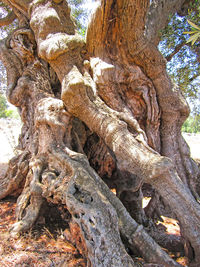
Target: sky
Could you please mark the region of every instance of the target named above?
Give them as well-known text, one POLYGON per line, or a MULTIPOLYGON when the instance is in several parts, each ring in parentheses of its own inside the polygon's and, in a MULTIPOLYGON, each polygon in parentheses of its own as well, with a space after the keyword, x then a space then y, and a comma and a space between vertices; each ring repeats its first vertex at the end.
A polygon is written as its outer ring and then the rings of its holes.
POLYGON ((84 4, 82 6, 90 11, 93 11, 98 4, 98 1, 92 0, 86 0, 84 4))

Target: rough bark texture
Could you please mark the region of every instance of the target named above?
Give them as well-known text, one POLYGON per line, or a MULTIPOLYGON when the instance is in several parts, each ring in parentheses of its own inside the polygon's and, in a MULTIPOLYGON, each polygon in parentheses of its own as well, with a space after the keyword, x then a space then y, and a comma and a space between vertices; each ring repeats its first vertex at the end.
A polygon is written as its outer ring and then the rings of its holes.
MULTIPOLYGON (((11 161, 9 169, 0 186, 0 199, 12 194, 20 194, 17 206, 17 223, 11 228, 11 235, 16 236, 30 228, 37 220, 44 200, 65 206, 72 216, 70 226, 71 238, 86 259, 88 266, 136 266, 135 260, 126 252, 128 248, 144 258, 146 262, 160 264, 164 266, 178 266, 145 231, 143 226, 153 227, 153 223, 149 217, 152 213, 161 196, 163 202, 169 207, 180 223, 182 234, 192 252, 191 256, 194 263, 200 260, 200 241, 199 172, 199 168, 190 157, 189 149, 181 134, 181 127, 189 112, 188 107, 178 88, 170 80, 166 72, 165 60, 156 48, 157 28, 162 28, 166 21, 165 16, 160 26, 156 25, 150 39, 145 31, 145 26, 152 16, 154 0, 150 7, 148 0, 101 1, 91 20, 88 30, 86 43, 77 33, 70 17, 70 9, 65 1, 36 0, 32 1, 9 0, 9 4, 15 10, 20 22, 20 28, 14 31, 7 40, 0 41, 0 56, 7 69, 8 79, 7 97, 11 103, 18 107, 24 125, 20 139, 19 147, 22 151, 21 155, 11 161), (142 187, 144 183, 151 185, 156 192, 145 212, 142 208, 142 187), (116 196, 109 190, 116 189, 116 196)), ((168 0, 162 6, 170 12, 180 10, 184 1, 174 1, 176 5, 171 5, 168 0)))

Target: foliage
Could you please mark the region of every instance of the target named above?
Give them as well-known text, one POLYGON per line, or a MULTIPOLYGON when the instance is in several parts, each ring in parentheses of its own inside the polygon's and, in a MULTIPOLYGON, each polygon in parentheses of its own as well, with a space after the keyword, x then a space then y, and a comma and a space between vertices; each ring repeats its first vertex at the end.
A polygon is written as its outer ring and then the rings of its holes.
POLYGON ((200 115, 198 114, 194 115, 196 116, 190 116, 185 122, 182 127, 182 131, 184 132, 191 133, 199 133, 200 131, 200 115))
POLYGON ((75 20, 79 33, 80 34, 83 36, 85 36, 86 32, 88 18, 88 14, 89 12, 85 7, 84 9, 83 4, 87 1, 83 0, 68 0, 69 5, 70 4, 72 12, 72 16, 75 20))
POLYGON ((193 46, 194 44, 200 37, 200 27, 199 27, 195 24, 189 20, 188 19, 188 23, 192 26, 192 31, 186 32, 184 32, 184 34, 188 34, 191 35, 191 36, 187 42, 186 43, 192 42, 191 43, 193 46))
POLYGON ((1 94, 0 95, 0 118, 12 118, 19 119, 19 115, 17 111, 12 109, 9 109, 7 101, 5 97, 1 94))
POLYGON ((159 46, 160 50, 169 62, 168 61, 167 68, 168 72, 172 79, 177 83, 187 99, 188 98, 190 103, 191 102, 198 98, 198 90, 200 83, 199 75, 200 71, 200 40, 197 38, 192 46, 191 42, 187 42, 190 36, 189 34, 182 34, 185 32, 191 32, 190 24, 187 23, 188 20, 193 22, 193 26, 199 24, 200 18, 200 0, 195 0, 190 6, 188 11, 188 15, 184 16, 175 15, 170 18, 170 22, 166 28, 162 31, 161 36, 161 41, 159 46))
POLYGON ((0 94, 0 118, 4 118, 8 116, 6 116, 6 111, 8 107, 6 99, 3 95, 0 94))

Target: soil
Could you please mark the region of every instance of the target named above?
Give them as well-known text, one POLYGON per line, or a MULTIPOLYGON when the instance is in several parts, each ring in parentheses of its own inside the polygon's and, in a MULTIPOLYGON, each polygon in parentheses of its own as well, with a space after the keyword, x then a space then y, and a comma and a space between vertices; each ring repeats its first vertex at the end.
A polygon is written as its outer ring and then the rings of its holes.
POLYGON ((200 133, 196 134, 190 133, 183 133, 183 136, 188 144, 190 148, 191 153, 191 157, 195 159, 200 160, 200 133))
MULTIPOLYGON (((29 231, 16 239, 10 237, 9 230, 15 221, 16 198, 7 198, 0 201, 0 266, 5 267, 63 267, 85 267, 87 266, 85 261, 79 253, 75 246, 70 240, 70 234, 67 220, 63 221, 59 213, 59 208, 49 207, 49 212, 45 213, 49 217, 40 217, 34 227, 29 231)), ((170 237, 170 242, 177 242, 177 251, 170 253, 170 256, 174 258, 178 262, 184 266, 187 266, 188 260, 184 255, 182 249, 179 249, 181 243, 178 242, 180 238, 180 229, 178 223, 175 219, 169 218, 162 216, 163 222, 159 221, 157 225, 158 231, 166 237, 170 237)), ((136 258, 133 256, 134 261, 140 266, 150 266, 152 265, 145 264, 141 258, 136 258)))
POLYGON ((86 266, 84 259, 81 256, 78 251, 71 242, 67 240, 68 227, 63 225, 63 222, 58 215, 58 211, 55 212, 55 208, 50 207, 52 211, 51 216, 54 212, 54 216, 48 218, 40 217, 34 228, 17 239, 11 238, 9 235, 9 230, 11 226, 15 221, 15 215, 16 199, 12 198, 8 198, 0 201, 0 266, 5 267, 27 267, 25 266, 34 267, 43 267, 64 266, 73 267, 77 266, 81 267, 86 266), (47 222, 44 222, 46 218, 47 222))
POLYGON ((15 156, 17 152, 16 147, 18 143, 18 137, 20 133, 21 129, 21 121, 19 120, 9 119, 5 119, 1 118, 0 121, 0 178, 4 176, 6 172, 7 168, 8 161, 14 156, 15 156))

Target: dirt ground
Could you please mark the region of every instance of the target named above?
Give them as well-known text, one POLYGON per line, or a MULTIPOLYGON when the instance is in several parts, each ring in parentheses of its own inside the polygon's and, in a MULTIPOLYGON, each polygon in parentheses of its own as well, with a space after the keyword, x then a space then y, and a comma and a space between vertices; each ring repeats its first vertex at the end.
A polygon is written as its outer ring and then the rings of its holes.
MULTIPOLYGON (((10 226, 15 222, 15 218, 16 198, 8 198, 0 201, 0 266, 5 267, 65 267, 83 267, 87 265, 74 245, 69 241, 69 231, 68 227, 64 225, 57 219, 60 216, 55 216, 55 218, 41 218, 38 222, 36 226, 27 233, 17 239, 10 238, 9 233, 10 226)), ((0 178, 3 177, 6 171, 8 160, 15 155, 14 148, 17 144, 18 137, 20 133, 21 123, 16 120, 8 121, 4 119, 0 119, 0 178)), ((162 216, 163 222, 158 222, 158 226, 163 232, 163 227, 168 235, 173 236, 176 240, 180 238, 180 229, 177 221, 173 219, 162 216)), ((200 159, 200 134, 196 135, 192 134, 183 134, 191 149, 191 154, 193 158, 200 159)), ((188 264, 187 258, 181 252, 177 252, 171 256, 184 266, 188 264)), ((142 266, 142 259, 138 258, 134 260, 138 263, 138 266, 142 266)))
POLYGON ((18 137, 20 133, 21 129, 21 122, 18 120, 2 119, 1 117, 0 122, 0 178, 3 177, 7 169, 7 164, 10 159, 14 156, 15 156, 15 147, 17 146, 18 142, 18 137))
POLYGON ((187 133, 183 133, 183 136, 188 144, 190 148, 191 153, 191 157, 195 159, 200 159, 200 134, 193 134, 187 133))

